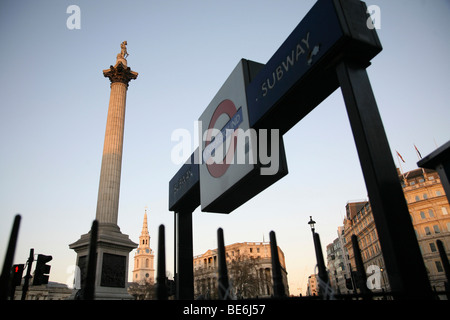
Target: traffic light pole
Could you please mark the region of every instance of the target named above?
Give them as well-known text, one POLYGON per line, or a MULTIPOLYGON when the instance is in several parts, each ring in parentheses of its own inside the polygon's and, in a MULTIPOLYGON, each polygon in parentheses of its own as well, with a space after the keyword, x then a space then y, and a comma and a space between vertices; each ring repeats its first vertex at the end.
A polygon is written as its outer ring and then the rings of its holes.
POLYGON ((29 285, 29 280, 31 277, 31 272, 32 264, 34 260, 34 248, 30 249, 30 253, 29 258, 27 262, 27 270, 25 278, 24 283, 22 290, 22 293, 21 300, 25 300, 29 285))

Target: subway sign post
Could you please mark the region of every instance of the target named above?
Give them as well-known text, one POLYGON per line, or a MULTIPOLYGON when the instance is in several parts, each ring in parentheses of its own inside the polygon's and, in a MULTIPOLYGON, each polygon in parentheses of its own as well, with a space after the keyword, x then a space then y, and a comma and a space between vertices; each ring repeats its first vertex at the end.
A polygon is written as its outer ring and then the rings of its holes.
POLYGON ((366 185, 392 291, 397 298, 431 298, 431 290, 422 256, 416 238, 390 149, 366 69, 377 54, 383 50, 364 3, 358 0, 318 0, 304 18, 264 66, 247 60, 242 59, 200 118, 199 167, 199 183, 194 185, 200 190, 199 204, 203 211, 223 213, 229 213, 287 174, 287 167, 282 136, 339 87, 341 88, 366 185))

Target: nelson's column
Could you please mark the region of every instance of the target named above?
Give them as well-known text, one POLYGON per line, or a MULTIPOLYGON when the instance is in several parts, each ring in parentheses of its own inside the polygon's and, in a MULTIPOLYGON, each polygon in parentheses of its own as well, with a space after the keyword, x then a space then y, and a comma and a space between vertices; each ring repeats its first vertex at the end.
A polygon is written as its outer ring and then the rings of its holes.
MULTIPOLYGON (((117 56, 116 64, 103 71, 103 75, 111 80, 111 89, 107 119, 99 186, 96 219, 99 223, 97 247, 97 258, 95 288, 95 299, 129 299, 133 298, 127 293, 126 286, 128 278, 128 266, 129 252, 138 246, 126 235, 121 233, 120 228, 117 226, 123 143, 126 96, 129 81, 137 78, 138 73, 131 70, 127 65, 127 41, 121 43, 121 52, 117 56)), ((81 287, 84 288, 84 280, 86 273, 90 236, 90 232, 81 236, 79 240, 69 245, 77 254, 77 264, 81 271, 81 287)))

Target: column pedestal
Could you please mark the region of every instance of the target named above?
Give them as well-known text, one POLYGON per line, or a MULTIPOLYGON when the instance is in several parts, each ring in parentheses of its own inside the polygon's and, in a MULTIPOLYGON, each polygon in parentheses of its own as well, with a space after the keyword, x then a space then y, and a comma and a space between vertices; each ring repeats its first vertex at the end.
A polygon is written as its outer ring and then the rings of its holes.
MULTIPOLYGON (((95 299, 100 300, 106 300, 111 299, 115 300, 128 299, 134 298, 128 294, 126 286, 128 279, 128 273, 129 253, 138 245, 129 239, 128 235, 121 233, 118 226, 99 224, 97 247, 97 262, 95 284, 95 299)), ((80 269, 81 273, 81 287, 84 288, 86 273, 88 252, 89 248, 90 232, 86 234, 82 235, 78 241, 69 245, 69 248, 74 250, 77 254, 77 265, 80 269)))

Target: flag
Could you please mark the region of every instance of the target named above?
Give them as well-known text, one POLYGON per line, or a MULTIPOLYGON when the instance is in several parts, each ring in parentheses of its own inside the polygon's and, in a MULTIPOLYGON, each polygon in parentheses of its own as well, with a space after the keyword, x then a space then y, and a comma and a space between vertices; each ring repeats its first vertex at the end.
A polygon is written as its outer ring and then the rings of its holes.
POLYGON ((415 145, 414 143, 414 145, 415 149, 418 154, 420 158, 421 160, 422 158, 421 154, 415 145))
POLYGON ((403 162, 404 163, 405 163, 404 159, 402 157, 399 153, 400 152, 396 151, 398 156, 399 156, 399 157, 403 162))

